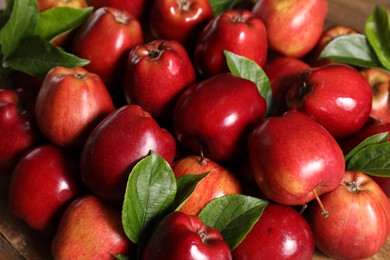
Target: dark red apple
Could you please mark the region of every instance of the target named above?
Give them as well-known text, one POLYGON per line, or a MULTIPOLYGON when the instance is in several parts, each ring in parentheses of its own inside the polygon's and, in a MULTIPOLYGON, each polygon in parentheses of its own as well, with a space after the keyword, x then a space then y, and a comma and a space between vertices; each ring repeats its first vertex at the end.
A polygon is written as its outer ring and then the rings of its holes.
POLYGON ((271 203, 267 205, 259 219, 245 238, 232 252, 233 258, 237 260, 280 259, 292 259, 309 260, 313 259, 314 253, 314 240, 310 227, 304 217, 295 210, 289 206, 271 203))
POLYGON ((150 2, 155 0, 89 0, 89 5, 94 7, 96 9, 103 7, 113 7, 117 9, 122 10, 129 13, 133 16, 139 21, 141 21, 144 16, 149 14, 147 12, 147 7, 150 3, 150 2))
POLYGON ((51 234, 56 230, 61 216, 66 207, 81 193, 83 188, 80 176, 79 169, 78 160, 60 148, 49 144, 45 144, 35 147, 25 153, 20 159, 16 165, 11 178, 8 200, 10 209, 13 214, 22 219, 32 228, 39 231, 51 234))
POLYGON ((148 155, 151 150, 165 159, 168 163, 172 163, 176 152, 176 145, 173 135, 166 130, 161 128, 156 121, 152 118, 150 114, 137 105, 127 105, 118 109, 106 117, 94 130, 89 136, 81 152, 80 163, 82 179, 87 187, 95 194, 106 200, 121 206, 122 204, 128 177, 134 165, 141 159, 148 155))
POLYGON ((203 259, 228 260, 232 259, 231 253, 229 247, 218 230, 214 228, 206 226, 197 216, 189 215, 179 211, 176 211, 166 216, 157 226, 147 244, 142 259, 146 260, 165 259, 175 260, 188 259, 203 259))
POLYGON ((186 89, 179 99, 176 105, 173 116, 173 124, 176 136, 181 144, 182 144, 194 154, 199 155, 203 152, 205 157, 217 162, 228 161, 246 154, 247 150, 246 140, 250 130, 256 125, 263 120, 266 112, 266 102, 257 89, 256 85, 251 81, 235 76, 230 73, 222 73, 200 82, 198 82, 186 89))

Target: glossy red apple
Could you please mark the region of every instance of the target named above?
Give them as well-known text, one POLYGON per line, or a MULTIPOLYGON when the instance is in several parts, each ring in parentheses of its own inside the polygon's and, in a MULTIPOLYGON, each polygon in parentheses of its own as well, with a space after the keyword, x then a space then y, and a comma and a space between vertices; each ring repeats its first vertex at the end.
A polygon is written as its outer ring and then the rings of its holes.
POLYGON ((176 211, 166 216, 158 225, 154 231, 147 244, 142 259, 146 260, 163 259, 177 260, 186 259, 204 259, 227 260, 233 259, 229 247, 218 230, 207 226, 196 216, 192 215, 188 215, 180 211, 176 211))
POLYGON ((364 126, 370 114, 373 96, 373 92, 371 87, 367 80, 355 69, 346 65, 338 64, 332 64, 304 71, 290 89, 287 95, 287 103, 289 108, 301 111, 326 128, 336 139, 346 137, 356 132, 364 126))
POLYGON ((217 162, 228 161, 246 154, 247 150, 246 140, 250 130, 256 125, 263 120, 266 110, 266 104, 264 99, 260 94, 255 84, 248 80, 235 76, 230 73, 222 73, 200 82, 198 82, 186 89, 179 99, 176 105, 173 116, 173 124, 175 133, 178 140, 182 144, 194 154, 199 155, 203 152, 205 157, 217 162))
POLYGON ((265 23, 268 38, 269 48, 282 55, 290 57, 301 58, 312 50, 320 38, 323 30, 324 23, 328 10, 328 5, 326 0, 259 0, 252 9, 252 12, 265 23))
POLYGON ((82 146, 89 134, 99 122, 114 110, 113 102, 109 93, 104 84, 98 75, 89 72, 81 67, 70 68, 60 67, 54 67, 47 74, 36 99, 36 117, 38 125, 43 134, 53 143, 59 146, 75 148, 82 146))
POLYGON ((195 70, 189 57, 183 45, 176 41, 170 40, 156 40, 145 44, 134 47, 130 52, 128 58, 124 86, 124 92, 126 99, 129 103, 137 104, 150 113, 154 118, 160 122, 171 122, 174 105, 184 89, 196 82, 195 70))
POLYGON ((79 167, 77 159, 58 147, 48 144, 44 144, 35 147, 25 153, 18 162, 12 174, 10 183, 8 200, 10 209, 13 214, 22 219, 33 229, 50 234, 56 230, 61 215, 70 202, 81 193, 83 188, 79 172, 79 167))
POLYGON ((189 155, 179 159, 173 163, 172 168, 176 178, 178 178, 187 174, 200 174, 208 172, 208 175, 199 182, 191 195, 183 205, 181 206, 180 211, 190 215, 198 215, 205 205, 213 199, 226 195, 233 194, 238 194, 242 193, 242 187, 238 178, 230 170, 219 164, 206 158, 201 158, 203 157, 189 155))
POLYGON ((103 7, 113 7, 117 9, 125 11, 129 13, 133 16, 138 20, 141 21, 144 16, 149 14, 148 13, 147 6, 150 5, 151 0, 89 0, 89 5, 94 7, 96 9, 103 7))
POLYGON ((286 112, 283 116, 275 117, 268 117, 253 130, 250 135, 248 141, 250 158, 254 176, 261 190, 266 196, 272 200, 282 204, 293 205, 302 205, 307 203, 318 196, 335 188, 339 185, 344 173, 345 165, 344 156, 341 149, 334 138, 321 126, 303 113, 294 110, 286 112))
POLYGON ((227 50, 239 55, 244 56, 256 62, 261 68, 266 64, 267 56, 267 33, 263 21, 254 15, 251 11, 240 9, 242 10, 228 10, 213 18, 203 30, 198 37, 194 52, 195 65, 199 73, 204 77, 209 77, 222 72, 228 72, 228 66, 223 51, 227 50))
POLYGON ((57 231, 52 241, 52 254, 55 259, 114 259, 114 254, 120 254, 135 257, 135 246, 126 236, 123 229, 121 221, 121 214, 120 210, 105 202, 95 196, 90 194, 86 194, 74 200, 67 208, 62 217, 57 231))
POLYGON ((233 258, 237 260, 280 259, 292 259, 309 260, 313 259, 314 253, 314 240, 310 227, 304 217, 291 207, 274 203, 269 203, 264 210, 264 211, 249 233, 244 239, 232 252, 233 258))
POLYGON ((324 206, 329 212, 329 216, 325 218, 322 215, 321 210, 316 203, 308 206, 307 218, 314 236, 315 244, 319 250, 330 257, 338 259, 359 259, 368 258, 372 256, 380 249, 387 239, 389 232, 390 203, 388 198, 377 184, 366 174, 358 172, 347 171, 342 180, 337 188, 321 196, 321 200, 324 206))
POLYGON ((110 90, 116 90, 121 89, 121 85, 123 80, 127 56, 131 48, 143 42, 143 36, 140 22, 127 12, 113 7, 103 7, 94 11, 78 30, 73 40, 73 53, 78 56, 91 62, 85 66, 85 69, 100 76, 103 81, 110 90))
POLYGON ((80 163, 82 179, 87 187, 95 194, 106 200, 118 205, 122 204, 127 181, 129 175, 134 165, 141 159, 148 155, 151 150, 165 159, 168 163, 172 163, 176 152, 176 145, 173 135, 166 130, 161 128, 156 121, 152 118, 150 114, 137 105, 127 105, 118 109, 106 117, 94 130, 89 136, 81 152, 80 163))
POLYGON ((154 37, 162 39, 179 41, 191 51, 195 41, 200 32, 214 16, 214 14, 208 0, 154 0, 150 10, 149 19, 150 29, 154 37))

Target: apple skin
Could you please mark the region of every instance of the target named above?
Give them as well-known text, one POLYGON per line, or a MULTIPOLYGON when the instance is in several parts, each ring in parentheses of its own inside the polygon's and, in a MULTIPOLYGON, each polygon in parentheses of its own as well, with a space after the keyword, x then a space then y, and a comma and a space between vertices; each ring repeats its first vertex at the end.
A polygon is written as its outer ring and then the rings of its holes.
POLYGON ((89 72, 81 67, 70 68, 60 67, 54 67, 47 74, 37 96, 36 101, 35 112, 38 125, 41 131, 52 143, 62 147, 71 148, 78 148, 82 146, 89 134, 99 122, 114 110, 114 106, 110 95, 104 84, 98 75, 89 72))
POLYGON ((179 211, 176 211, 169 214, 160 222, 147 243, 142 260, 167 259, 171 260, 192 259, 204 259, 227 260, 233 259, 229 247, 218 230, 207 226, 195 215, 189 215, 179 211))
POLYGON ((125 11, 111 7, 102 7, 93 12, 78 30, 74 37, 72 50, 75 55, 90 61, 90 63, 83 67, 87 70, 100 76, 103 81, 111 91, 116 90, 121 87, 127 56, 131 48, 143 42, 142 28, 138 20, 125 11))
POLYGON ((266 112, 266 102, 257 89, 256 85, 251 81, 235 76, 230 73, 222 73, 205 80, 198 82, 186 89, 177 102, 175 108, 173 115, 173 125, 176 136, 180 143, 194 154, 199 155, 203 152, 204 156, 216 162, 224 162, 238 158, 247 154, 246 140, 250 130, 256 125, 263 120, 266 112))
POLYGON ((267 56, 267 35, 265 26, 262 20, 255 16, 248 10, 227 10, 212 19, 202 31, 198 37, 195 47, 194 54, 194 61, 197 71, 205 78, 221 73, 229 71, 223 51, 227 50, 239 55, 244 56, 256 62, 261 68, 266 64, 267 56))
POLYGON ((373 91, 367 80, 355 69, 349 66, 340 64, 330 64, 307 71, 302 72, 300 76, 287 93, 287 104, 290 109, 294 109, 306 114, 325 128, 337 139, 347 137, 362 128, 368 119, 371 110, 373 95, 373 91))
POLYGON ((113 254, 122 254, 131 256, 135 256, 136 247, 126 236, 123 229, 121 219, 121 211, 93 195, 89 194, 85 194, 75 199, 66 209, 62 217, 57 230, 52 240, 51 249, 54 259, 114 259, 113 254))
POLYGON ((152 118, 150 114, 137 105, 125 105, 115 111, 106 117, 93 131, 89 136, 81 152, 80 161, 81 176, 86 186, 95 194, 104 199, 117 205, 122 205, 128 176, 136 163, 149 154, 150 149, 165 159, 168 163, 172 163, 176 153, 176 145, 175 140, 172 134, 159 126, 157 122, 152 118))
POLYGON ((389 232, 390 203, 388 198, 377 184, 367 175, 361 172, 346 171, 342 181, 337 188, 319 197, 324 206, 329 212, 329 217, 323 217, 320 209, 317 203, 309 204, 307 214, 307 218, 313 233, 315 244, 323 253, 333 258, 340 259, 361 259, 371 257, 380 249, 387 239, 389 232))
POLYGON ((345 165, 344 157, 341 149, 336 141, 324 128, 304 114, 297 111, 292 110, 287 112, 283 116, 275 117, 268 117, 253 130, 248 138, 249 154, 253 173, 258 184, 261 190, 267 197, 276 202, 288 205, 303 205, 315 198, 315 194, 320 195, 337 187, 341 180, 344 173, 345 165))
POLYGON ((96 9, 103 7, 113 7, 120 10, 127 12, 133 16, 139 21, 141 21, 147 13, 146 7, 151 4, 150 3, 150 2, 155 0, 101 0, 89 0, 89 5, 92 6, 96 9))
POLYGON ((151 33, 155 38, 179 41, 181 43, 192 52, 192 49, 197 38, 200 32, 214 16, 214 14, 208 0, 183 0, 179 1, 175 0, 154 0, 151 9, 149 17, 149 22, 151 33))
POLYGON ((208 172, 208 175, 199 182, 191 195, 179 210, 190 215, 198 215, 205 205, 213 199, 226 195, 233 194, 238 194, 242 193, 242 187, 238 178, 230 170, 219 164, 207 158, 203 158, 199 156, 188 155, 177 160, 173 163, 172 168, 176 178, 180 177, 187 174, 202 174, 208 172))
POLYGON ((312 50, 321 36, 325 19, 328 11, 328 5, 326 0, 259 0, 252 9, 253 14, 261 19, 265 23, 268 38, 269 48, 283 56, 298 58, 303 57, 312 50))
POLYGON ((153 118, 160 122, 171 123, 174 106, 184 89, 196 82, 196 73, 191 61, 183 45, 176 41, 159 39, 148 43, 139 45, 135 47, 130 51, 127 62, 124 86, 124 92, 127 102, 139 105, 151 114, 153 118), (163 86, 160 82, 164 82, 163 86))
POLYGON ((78 160, 59 147, 49 144, 43 144, 30 149, 22 156, 17 163, 11 176, 8 198, 10 210, 16 216, 22 219, 33 229, 44 233, 51 234, 56 230, 62 213, 71 201, 81 194, 83 187, 79 172, 78 160))
POLYGON ((313 259, 314 253, 314 240, 310 227, 304 217, 295 210, 289 206, 279 204, 271 202, 267 205, 262 214, 249 233, 244 239, 232 252, 233 258, 237 260, 244 259, 248 260, 267 259, 294 259, 309 260, 313 259))

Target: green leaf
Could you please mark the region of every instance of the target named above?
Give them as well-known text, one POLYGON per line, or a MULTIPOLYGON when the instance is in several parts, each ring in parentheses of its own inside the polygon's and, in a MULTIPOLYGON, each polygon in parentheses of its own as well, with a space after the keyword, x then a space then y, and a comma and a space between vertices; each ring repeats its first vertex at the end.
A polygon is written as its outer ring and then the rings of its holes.
POLYGON ((267 76, 261 67, 257 63, 250 59, 245 57, 226 50, 224 50, 224 54, 226 58, 228 67, 231 73, 235 75, 249 80, 255 83, 261 95, 265 98, 267 105, 267 112, 271 111, 272 107, 272 92, 270 82, 267 76))
POLYGON ((375 52, 370 45, 368 41, 366 36, 362 34, 351 34, 349 35, 344 35, 337 37, 328 43, 321 53, 318 59, 326 58, 330 59, 334 61, 356 66, 363 67, 373 67, 377 68, 384 69, 381 63, 378 59, 375 52))
POLYGON ((376 7, 366 22, 365 27, 365 32, 368 40, 371 46, 374 50, 378 58, 384 67, 390 70, 390 28, 389 15, 386 9, 379 6, 376 7))
POLYGON ((387 132, 382 132, 384 133, 379 133, 371 136, 367 138, 360 143, 346 155, 345 156, 345 161, 347 162, 360 150, 370 145, 383 143, 388 141, 389 137, 389 133, 387 132))
POLYGON ((5 57, 3 61, 3 67, 18 70, 37 77, 44 77, 50 69, 56 66, 70 67, 83 66, 89 63, 89 61, 78 57, 65 51, 59 47, 55 46, 39 37, 40 36, 32 36, 22 41, 19 47, 13 55, 9 57, 5 57))
POLYGON ((174 207, 178 210, 186 201, 193 192, 199 182, 210 173, 208 172, 201 174, 187 174, 180 177, 176 180, 177 188, 177 193, 175 198, 174 207))
POLYGON ((54 7, 56 8, 51 8, 41 13, 40 13, 37 26, 36 26, 34 34, 40 36, 45 40, 49 41, 62 34, 68 31, 77 27, 83 23, 92 11, 93 7, 84 8, 60 7, 54 7))
POLYGON ((372 175, 386 177, 390 177, 390 141, 381 143, 369 145, 361 149, 354 154, 349 160, 347 166, 347 170, 360 171, 372 175))
POLYGON ((15 0, 10 17, 6 24, 1 28, 0 33, 0 38, 1 50, 4 56, 10 56, 19 47, 19 43, 25 38, 32 35, 38 20, 39 13, 37 5, 36 0, 15 0))
POLYGON ((152 151, 149 155, 136 164, 130 174, 127 185, 124 200, 122 211, 122 223, 126 234, 133 243, 140 244, 145 243, 159 221, 171 211, 176 193, 176 180, 170 165, 161 157, 152 151))
POLYGON ((122 254, 113 254, 112 256, 117 260, 130 260, 130 257, 127 256, 122 254))
POLYGON ((199 214, 199 218, 208 226, 214 227, 220 231, 225 240, 232 250, 237 247, 250 231, 255 223, 258 221, 265 208, 269 203, 268 201, 245 195, 237 194, 231 194, 233 195, 228 195, 217 198, 209 202, 202 210, 199 214))
POLYGON ((213 11, 214 15, 218 15, 225 11, 226 10, 233 9, 234 6, 242 0, 209 0, 209 3, 213 11))
POLYGON ((6 5, 4 11, 3 9, 0 15, 0 28, 4 26, 6 24, 10 17, 12 12, 12 9, 14 5, 14 0, 6 0, 6 5))

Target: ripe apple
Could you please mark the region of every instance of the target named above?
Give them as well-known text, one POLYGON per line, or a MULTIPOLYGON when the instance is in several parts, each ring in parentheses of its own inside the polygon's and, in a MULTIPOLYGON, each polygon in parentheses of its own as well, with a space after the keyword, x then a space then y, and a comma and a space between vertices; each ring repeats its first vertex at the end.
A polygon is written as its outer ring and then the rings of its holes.
POLYGON ((189 215, 179 211, 176 211, 169 214, 160 222, 147 243, 142 259, 146 260, 165 259, 175 260, 188 259, 203 259, 228 260, 232 259, 231 253, 229 247, 218 230, 214 228, 206 226, 196 215, 189 215))
POLYGON ((220 73, 229 71, 223 51, 227 50, 239 55, 244 56, 256 62, 261 68, 266 64, 267 56, 267 35, 265 26, 262 20, 255 16, 250 11, 241 9, 242 10, 228 10, 213 18, 202 31, 198 37, 195 47, 194 54, 194 62, 199 73, 204 77, 209 77, 220 73))
POLYGON ((214 14, 208 0, 154 0, 152 4, 149 16, 150 20, 149 23, 151 32, 156 38, 170 40, 176 40, 183 44, 192 54, 192 49, 197 38, 200 32, 214 16, 214 14))
POLYGON ((115 111, 106 117, 93 131, 89 136, 81 152, 80 160, 81 176, 86 186, 95 194, 106 200, 118 205, 122 205, 123 199, 128 178, 133 166, 141 159, 148 155, 151 149, 165 159, 168 163, 172 163, 176 152, 176 145, 173 135, 166 130, 161 128, 156 121, 152 118, 150 114, 137 105, 125 105, 115 111))
POLYGON ((187 174, 200 174, 208 172, 208 175, 199 182, 191 195, 179 210, 190 215, 197 215, 209 201, 215 198, 231 194, 240 194, 242 191, 242 187, 238 178, 229 170, 223 166, 207 158, 203 158, 199 156, 188 155, 179 159, 173 163, 172 168, 176 178, 180 177, 187 174))
POLYGON ((86 194, 74 200, 66 209, 62 217, 57 230, 52 241, 52 254, 55 259, 113 259, 113 255, 118 254, 130 255, 134 256, 135 245, 127 238, 122 226, 120 210, 105 202, 95 196, 90 194, 86 194))
POLYGON ((267 205, 259 219, 255 224, 252 229, 244 239, 232 252, 233 258, 239 260, 244 259, 248 260, 267 259, 292 259, 309 260, 313 259, 314 253, 314 241, 312 232, 305 218, 294 209, 289 206, 271 203, 267 205))
POLYGON ((336 139, 342 138, 350 135, 362 128, 368 119, 370 114, 373 96, 373 91, 367 80, 362 76, 360 72, 350 66, 339 64, 330 64, 307 71, 303 72, 290 89, 287 94, 287 103, 289 108, 294 109, 306 114, 329 131, 336 139))
POLYGON ((307 218, 313 233, 315 244, 323 253, 333 258, 340 259, 361 259, 373 256, 382 246, 385 242, 389 233, 389 229, 390 203, 388 198, 377 184, 367 175, 361 172, 346 171, 342 180, 336 189, 322 195, 321 200, 323 204, 329 211, 330 215, 326 218, 322 216, 321 210, 316 203, 308 206, 307 218))
POLYGON ((127 66, 125 75, 124 92, 126 99, 129 103, 137 104, 150 113, 158 122, 171 123, 174 106, 180 96, 186 87, 195 83, 196 79, 195 70, 184 46, 179 42, 172 40, 163 40, 159 39, 154 41, 134 47, 130 52, 127 61, 127 66))
POLYGON ((301 58, 312 50, 321 36, 325 19, 328 11, 328 5, 326 0, 259 0, 252 9, 252 12, 265 23, 268 38, 269 48, 283 56, 301 58))
POLYGON ((235 76, 230 73, 221 73, 210 78, 196 83, 185 90, 177 102, 173 115, 173 125, 176 136, 180 143, 194 154, 199 155, 203 152, 204 156, 216 162, 225 162, 245 155, 247 152, 246 140, 250 130, 257 124, 263 120, 266 112, 266 102, 257 89, 256 85, 251 81, 235 76))
POLYGON ((79 167, 77 159, 62 149, 50 144, 43 144, 32 148, 21 157, 16 165, 11 177, 8 199, 11 212, 22 219, 32 228, 41 232, 52 234, 56 229, 61 215, 70 202, 78 196, 81 192, 83 187, 79 173, 79 167))
POLYGON ((142 28, 138 20, 131 16, 128 12, 111 7, 103 7, 94 11, 78 30, 73 40, 73 53, 78 56, 91 62, 85 66, 85 69, 100 76, 103 81, 111 91, 121 89, 126 63, 127 55, 131 48, 143 42, 142 28))
POLYGON ((292 110, 287 112, 283 116, 273 117, 268 117, 253 130, 249 136, 248 142, 250 159, 255 178, 261 190, 267 197, 276 202, 288 205, 303 205, 322 194, 336 188, 339 184, 344 173, 345 165, 344 156, 341 149, 334 138, 321 126, 303 113, 292 110))
POLYGON ((103 7, 113 7, 120 10, 127 12, 133 16, 139 21, 143 19, 145 15, 148 15, 146 7, 151 4, 150 3, 150 2, 155 0, 89 0, 89 5, 94 7, 96 9, 103 7))

